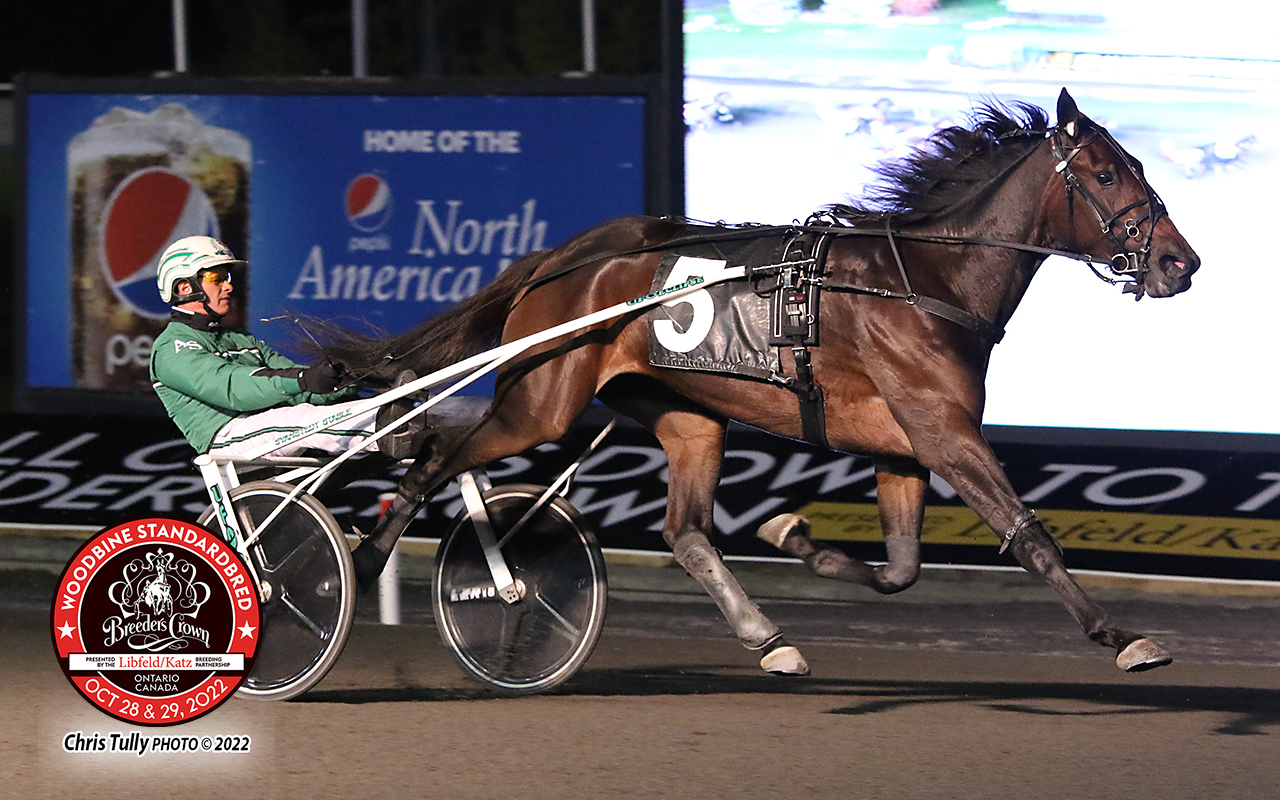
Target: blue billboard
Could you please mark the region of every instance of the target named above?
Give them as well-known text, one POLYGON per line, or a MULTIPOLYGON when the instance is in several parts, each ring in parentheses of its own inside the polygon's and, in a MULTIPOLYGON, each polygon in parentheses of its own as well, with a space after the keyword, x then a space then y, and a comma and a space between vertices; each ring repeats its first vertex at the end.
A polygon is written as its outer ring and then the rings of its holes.
POLYGON ((29 389, 81 389, 150 393, 147 371, 151 342, 169 317, 155 287, 155 261, 168 242, 192 233, 218 236, 251 264, 236 287, 245 304, 235 312, 258 335, 287 352, 300 333, 291 317, 317 315, 399 332, 473 294, 514 260, 533 250, 553 246, 606 218, 645 211, 645 95, 637 94, 460 95, 276 94, 148 94, 34 91, 25 94, 26 278, 25 383, 29 389))

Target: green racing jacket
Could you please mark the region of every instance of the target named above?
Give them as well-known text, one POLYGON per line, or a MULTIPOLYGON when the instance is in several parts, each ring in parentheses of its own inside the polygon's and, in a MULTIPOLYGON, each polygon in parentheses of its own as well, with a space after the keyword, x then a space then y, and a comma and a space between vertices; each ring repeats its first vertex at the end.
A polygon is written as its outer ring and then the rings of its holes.
POLYGON ((208 316, 175 311, 171 321, 155 340, 150 358, 150 375, 153 387, 170 417, 198 453, 206 453, 216 433, 230 420, 244 413, 264 410, 278 406, 308 403, 322 405, 354 397, 353 389, 327 394, 313 394, 300 388, 298 377, 303 368, 247 332, 224 329, 208 316))

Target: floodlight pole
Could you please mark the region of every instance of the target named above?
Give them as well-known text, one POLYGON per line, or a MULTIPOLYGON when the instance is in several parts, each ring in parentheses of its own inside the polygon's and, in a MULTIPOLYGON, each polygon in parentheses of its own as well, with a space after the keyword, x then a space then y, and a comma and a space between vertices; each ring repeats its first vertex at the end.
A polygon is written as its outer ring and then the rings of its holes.
POLYGON ((352 73, 354 77, 363 78, 368 76, 367 18, 367 0, 352 0, 351 9, 352 73))
POLYGON ((595 0, 582 0, 581 6, 582 10, 582 39, 583 61, 583 72, 589 75, 595 73, 597 69, 596 29, 595 18, 595 0))
POLYGON ((174 71, 178 73, 184 73, 188 71, 188 63, 186 26, 185 0, 172 0, 173 45, 174 49, 174 71))

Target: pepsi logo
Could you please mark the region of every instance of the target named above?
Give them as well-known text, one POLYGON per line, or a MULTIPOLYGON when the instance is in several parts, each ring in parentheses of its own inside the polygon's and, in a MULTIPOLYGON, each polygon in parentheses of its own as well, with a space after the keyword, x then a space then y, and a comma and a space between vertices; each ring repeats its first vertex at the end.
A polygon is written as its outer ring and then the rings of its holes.
POLYGON ((345 212, 351 224, 358 230, 368 233, 381 229, 389 220, 392 208, 392 197, 390 188, 384 179, 377 175, 366 173, 356 177, 347 188, 345 198, 345 212))
POLYGON ((119 300, 139 315, 160 319, 168 318, 171 309, 159 298, 156 286, 158 259, 169 243, 186 236, 197 235, 220 236, 218 219, 210 201, 201 188, 182 176, 163 168, 148 168, 131 174, 118 185, 107 201, 100 229, 100 261, 109 285, 119 300))

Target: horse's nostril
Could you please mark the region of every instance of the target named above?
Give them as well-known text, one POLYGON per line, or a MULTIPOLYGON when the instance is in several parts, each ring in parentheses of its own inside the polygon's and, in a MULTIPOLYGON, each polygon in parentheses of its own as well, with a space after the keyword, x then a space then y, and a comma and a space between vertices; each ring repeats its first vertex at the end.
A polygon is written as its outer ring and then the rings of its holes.
POLYGON ((1170 255, 1163 255, 1160 260, 1160 264, 1166 273, 1191 275, 1198 267, 1198 261, 1193 260, 1189 261, 1170 255))

